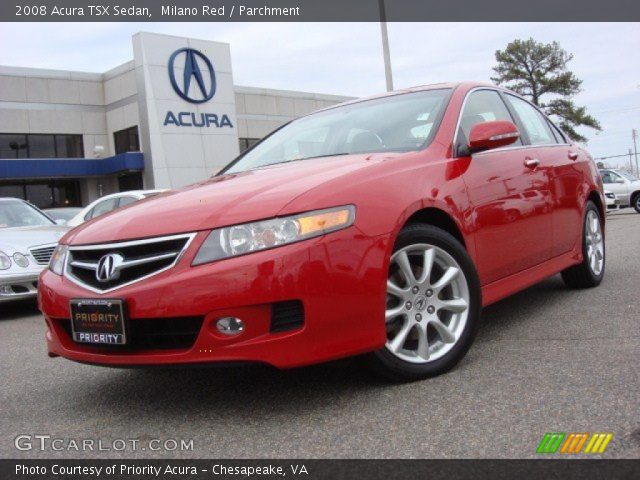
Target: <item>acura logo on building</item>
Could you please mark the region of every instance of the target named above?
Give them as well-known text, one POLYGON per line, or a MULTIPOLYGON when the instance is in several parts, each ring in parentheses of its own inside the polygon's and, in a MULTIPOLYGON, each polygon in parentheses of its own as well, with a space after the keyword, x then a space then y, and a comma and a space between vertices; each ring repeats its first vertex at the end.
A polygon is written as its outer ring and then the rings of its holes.
POLYGON ((182 48, 174 52, 170 57, 168 64, 168 70, 171 83, 174 90, 180 97, 189 102, 198 104, 206 102, 214 97, 216 90, 216 78, 213 66, 211 62, 204 54, 197 50, 190 48, 182 48), (182 74, 182 82, 178 82, 177 78, 182 74), (177 62, 178 59, 182 60, 183 57, 185 63, 177 62), (204 74, 202 67, 206 67, 204 74))
POLYGON ((111 253, 100 258, 96 270, 96 279, 100 282, 106 282, 117 279, 119 275, 121 265, 124 259, 120 254, 115 253, 111 253))

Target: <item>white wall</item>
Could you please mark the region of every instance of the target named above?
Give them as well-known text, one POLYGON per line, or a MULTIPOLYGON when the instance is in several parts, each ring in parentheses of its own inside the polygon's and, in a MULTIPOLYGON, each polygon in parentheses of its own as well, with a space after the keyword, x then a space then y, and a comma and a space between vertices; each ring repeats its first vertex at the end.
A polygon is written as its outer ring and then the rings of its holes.
MULTIPOLYGON (((145 154, 145 182, 147 187, 164 188, 177 188, 206 178, 239 153, 236 111, 229 44, 147 33, 140 33, 133 36, 134 56, 138 94, 141 141, 145 154), (200 51, 210 59, 214 67, 217 86, 215 96, 205 103, 194 104, 183 99, 172 89, 168 69, 169 58, 176 50, 187 47, 200 51), (228 116, 233 126, 225 128, 164 125, 166 114, 170 111, 176 115, 180 112, 209 113, 228 116)), ((176 78, 182 75, 178 69, 184 67, 176 62, 176 78)), ((202 73, 207 73, 201 64, 202 73)), ((192 91, 196 87, 192 81, 192 91)))
POLYGON ((107 140, 106 133, 106 116, 104 110, 104 89, 101 75, 88 73, 11 67, 2 66, 0 70, 0 133, 38 133, 83 134, 85 157, 92 158, 94 145, 99 144, 105 145, 107 140))

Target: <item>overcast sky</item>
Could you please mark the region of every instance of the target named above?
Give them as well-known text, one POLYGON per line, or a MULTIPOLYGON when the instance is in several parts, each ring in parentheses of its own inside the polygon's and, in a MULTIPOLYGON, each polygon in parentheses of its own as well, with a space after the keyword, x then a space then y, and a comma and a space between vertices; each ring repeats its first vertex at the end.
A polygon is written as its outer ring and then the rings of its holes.
MULTIPOLYGON (((228 42, 231 46, 234 80, 237 85, 362 96, 385 91, 379 23, 109 23, 25 24, 0 24, 0 64, 5 65, 102 72, 132 59, 131 36, 140 30, 228 42)), ((395 88, 447 81, 468 80, 489 81, 494 63, 494 52, 516 38, 532 38, 545 42, 558 41, 563 48, 575 56, 569 67, 583 82, 583 90, 576 98, 577 103, 585 106, 602 124, 604 132, 582 131, 589 138, 588 147, 595 157, 625 154, 632 145, 631 128, 640 129, 640 25, 631 23, 606 24, 602 23, 390 23, 389 32, 395 88)), ((629 162, 628 157, 609 161, 629 162)))

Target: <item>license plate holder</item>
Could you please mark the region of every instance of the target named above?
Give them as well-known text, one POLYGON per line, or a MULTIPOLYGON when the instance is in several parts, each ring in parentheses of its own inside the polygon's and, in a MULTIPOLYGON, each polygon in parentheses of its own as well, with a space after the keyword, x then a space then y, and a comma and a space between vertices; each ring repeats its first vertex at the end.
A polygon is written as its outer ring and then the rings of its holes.
POLYGON ((127 344, 127 329, 126 306, 125 301, 118 299, 72 299, 70 302, 72 339, 76 342, 89 344, 119 346, 127 344))

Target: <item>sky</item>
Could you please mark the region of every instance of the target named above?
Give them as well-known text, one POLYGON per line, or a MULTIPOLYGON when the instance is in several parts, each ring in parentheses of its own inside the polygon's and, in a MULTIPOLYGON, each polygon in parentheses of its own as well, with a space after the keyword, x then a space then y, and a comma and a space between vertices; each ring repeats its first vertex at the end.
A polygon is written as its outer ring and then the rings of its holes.
MULTIPOLYGON (((234 81, 236 85, 327 93, 360 97, 385 91, 385 84, 379 23, 36 23, 0 23, 0 65, 5 65, 96 72, 104 72, 133 58, 131 36, 140 30, 226 42, 231 45, 234 81)), ((395 88, 462 80, 489 81, 495 64, 495 51, 503 48, 514 39, 531 37, 540 42, 558 41, 562 47, 575 56, 568 66, 583 82, 581 91, 575 98, 576 104, 586 106, 588 111, 600 121, 604 131, 580 130, 588 139, 587 147, 594 157, 626 154, 632 146, 631 128, 640 129, 640 23, 389 23, 388 27, 394 83, 395 88)), ((606 160, 611 165, 629 164, 629 156, 606 160)))

